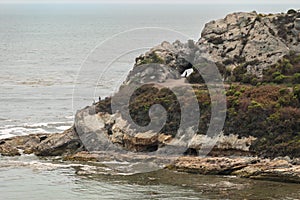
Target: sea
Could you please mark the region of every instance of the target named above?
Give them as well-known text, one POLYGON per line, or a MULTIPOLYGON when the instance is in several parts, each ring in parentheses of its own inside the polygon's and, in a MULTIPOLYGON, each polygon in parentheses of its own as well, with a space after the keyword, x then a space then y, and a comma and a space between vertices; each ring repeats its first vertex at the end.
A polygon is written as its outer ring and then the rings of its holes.
MULTIPOLYGON (((200 38, 201 31, 207 22, 225 17, 227 13, 244 11, 248 12, 255 11, 265 13, 285 12, 291 8, 298 9, 300 4, 199 4, 193 5, 173 4, 44 4, 0 4, 0 139, 35 133, 59 133, 71 127, 77 110, 91 104, 101 98, 112 95, 132 68, 136 57, 164 41, 174 42, 177 38, 185 41, 189 39, 196 41, 200 38)), ((240 179, 235 177, 195 175, 165 171, 163 169, 147 173, 112 173, 110 168, 79 163, 75 164, 51 159, 39 159, 33 155, 9 158, 0 156, 0 199, 149 199, 300 199, 300 187, 296 184, 280 183, 240 179), (93 173, 95 166, 101 173, 93 173)))

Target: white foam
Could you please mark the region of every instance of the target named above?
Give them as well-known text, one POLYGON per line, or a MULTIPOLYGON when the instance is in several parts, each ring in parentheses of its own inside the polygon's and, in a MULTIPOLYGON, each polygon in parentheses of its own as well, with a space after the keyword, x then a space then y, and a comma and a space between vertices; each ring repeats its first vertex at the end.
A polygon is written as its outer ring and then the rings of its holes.
MULTIPOLYGON (((80 167, 89 168, 85 166, 87 165, 79 164, 59 164, 48 162, 44 162, 39 160, 25 161, 27 160, 8 160, 4 163, 6 164, 2 163, 1 162, 1 166, 4 167, 15 167, 26 166, 34 169, 41 170, 51 170, 68 168, 73 167, 80 167)), ((28 158, 33 160, 32 156, 28 158)), ((22 156, 23 158, 24 159, 24 156, 22 156)))
POLYGON ((15 136, 19 136, 31 134, 40 133, 50 133, 50 132, 45 130, 41 128, 30 129, 25 127, 12 127, 10 128, 0 129, 0 139, 3 139, 15 136))
POLYGON ((23 127, 33 128, 40 127, 44 127, 48 125, 48 123, 37 123, 31 124, 25 123, 24 122, 23 127))
POLYGON ((59 130, 63 131, 68 129, 72 126, 60 126, 55 128, 58 130, 59 130))
POLYGON ((23 127, 34 128, 44 127, 48 127, 50 126, 55 127, 59 125, 60 126, 68 126, 74 122, 72 121, 68 121, 66 122, 50 122, 42 123, 26 124, 28 123, 23 124, 23 127))
POLYGON ((66 119, 74 119, 74 116, 72 115, 70 116, 65 116, 66 119))
POLYGON ((1 135, 1 132, 0 135, 0 139, 4 139, 9 138, 14 136, 16 135, 9 134, 1 135))
POLYGON ((110 161, 104 161, 100 163, 105 164, 113 164, 126 165, 131 164, 129 162, 125 161, 119 161, 114 160, 110 161))
POLYGON ((28 124, 30 123, 25 123, 21 125, 7 125, 0 127, 0 139, 11 138, 9 137, 18 136, 40 133, 54 133, 66 130, 72 126, 73 122, 74 121, 69 121, 65 122, 47 122, 28 124))

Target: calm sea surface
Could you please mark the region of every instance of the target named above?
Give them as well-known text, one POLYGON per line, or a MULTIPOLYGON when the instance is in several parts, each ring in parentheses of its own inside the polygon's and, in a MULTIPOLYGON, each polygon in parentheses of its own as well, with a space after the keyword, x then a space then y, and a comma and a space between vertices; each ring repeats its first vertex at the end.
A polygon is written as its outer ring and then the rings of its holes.
MULTIPOLYGON (((170 29, 181 33, 194 40, 198 39, 205 22, 223 17, 229 12, 240 11, 256 11, 265 13, 278 12, 285 12, 290 8, 298 9, 300 5, 122 5, 10 5, 0 4, 0 138, 4 138, 19 135, 42 132, 47 133, 61 132, 72 125, 74 112, 81 107, 72 103, 73 86, 82 88, 82 95, 76 100, 87 106, 100 96, 104 97, 111 94, 134 64, 134 58, 145 52, 145 48, 133 52, 116 60, 113 64, 114 68, 102 77, 99 73, 100 81, 96 83, 80 82, 77 78, 85 59, 95 47, 112 36, 132 29, 150 27, 159 27, 165 30, 170 29), (95 87, 95 94, 83 93, 95 87)), ((110 175, 110 170, 103 167, 103 175, 95 175, 81 172, 90 171, 93 166, 86 166, 82 164, 63 163, 44 160, 40 161, 33 156, 26 156, 18 158, 6 158, 0 157, 0 199, 210 199, 220 198, 229 199, 263 199, 269 197, 275 199, 295 199, 300 198, 299 185, 243 180, 231 177, 207 177, 160 171, 145 174, 123 175, 118 174, 110 175)), ((149 46, 156 46, 158 42, 174 38, 163 34, 149 35, 146 30, 142 39, 153 39, 149 46)), ((115 51, 113 41, 111 49, 102 54, 104 58, 115 51)), ((104 71, 105 67, 97 62, 97 68, 104 71)), ((91 72, 91 77, 96 75, 91 72)))

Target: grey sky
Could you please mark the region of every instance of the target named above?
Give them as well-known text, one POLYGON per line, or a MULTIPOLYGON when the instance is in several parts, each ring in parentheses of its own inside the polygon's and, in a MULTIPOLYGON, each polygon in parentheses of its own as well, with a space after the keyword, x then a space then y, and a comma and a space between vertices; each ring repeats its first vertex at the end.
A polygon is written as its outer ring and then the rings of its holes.
POLYGON ((157 3, 162 4, 160 3, 181 4, 192 4, 197 3, 195 4, 212 3, 218 3, 245 4, 300 4, 298 0, 264 0, 266 1, 258 0, 0 0, 0 3, 157 3))

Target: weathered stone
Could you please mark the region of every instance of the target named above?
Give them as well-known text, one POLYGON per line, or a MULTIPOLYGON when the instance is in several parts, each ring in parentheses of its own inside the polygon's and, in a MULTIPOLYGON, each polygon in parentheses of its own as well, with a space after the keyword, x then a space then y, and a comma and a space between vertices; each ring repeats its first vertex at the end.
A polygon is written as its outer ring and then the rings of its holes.
POLYGON ((212 138, 205 135, 195 135, 190 142, 188 146, 189 148, 197 150, 200 150, 203 145, 206 144, 216 141, 216 146, 215 144, 214 150, 223 151, 223 152, 227 151, 231 151, 232 152, 233 150, 237 151, 241 151, 241 153, 248 152, 250 148, 251 144, 257 139, 254 137, 250 136, 246 138, 246 137, 239 138, 238 134, 237 136, 232 134, 227 136, 222 134, 217 138, 212 138))
POLYGON ((69 155, 68 155, 64 157, 64 160, 75 161, 87 162, 90 161, 98 161, 99 155, 94 153, 95 154, 84 151, 82 151, 77 153, 69 155))
POLYGON ((30 154, 36 152, 37 146, 44 140, 49 137, 50 137, 50 135, 44 134, 33 134, 31 135, 21 136, 0 140, 0 154, 6 156, 14 156, 21 155, 21 153, 30 154))
POLYGON ((158 134, 150 131, 149 132, 139 133, 133 136, 127 135, 127 133, 124 137, 124 140, 125 148, 132 151, 141 152, 153 151, 157 150, 159 144, 158 139, 158 134))
POLYGON ((171 135, 159 134, 158 139, 159 143, 165 144, 169 143, 172 139, 172 136, 171 135))
POLYGON ((262 161, 248 166, 240 170, 235 171, 233 174, 242 177, 255 179, 268 180, 284 182, 289 182, 300 183, 300 168, 298 164, 298 166, 294 166, 290 163, 285 160, 281 160, 278 159, 274 160, 260 160, 262 161))
POLYGON ((296 18, 294 24, 294 26, 296 30, 300 30, 300 18, 296 18))
POLYGON ((12 156, 21 155, 21 153, 27 154, 31 154, 33 153, 39 156, 54 156, 66 154, 71 154, 83 150, 82 144, 75 131, 73 127, 61 133, 53 134, 35 134, 23 136, 19 136, 2 140, 0 146, 0 154, 6 156, 12 156))
POLYGON ((111 144, 113 143, 109 140, 107 127, 111 127, 114 119, 114 115, 111 115, 107 113, 96 113, 95 111, 96 109, 94 105, 93 106, 87 107, 77 112, 75 116, 75 122, 74 124, 78 137, 84 146, 88 151, 94 151, 111 150, 115 150, 119 147, 111 144))
POLYGON ((75 131, 73 127, 61 133, 49 135, 49 137, 38 144, 35 150, 34 151, 35 154, 39 156, 59 156, 65 154, 72 154, 83 150, 84 148, 80 139, 75 131))
POLYGON ((140 145, 146 145, 157 144, 158 140, 158 134, 153 132, 146 132, 144 133, 139 133, 134 136, 133 140, 133 144, 140 145))
POLYGON ((1 155, 6 156, 19 156, 20 154, 20 153, 18 149, 12 146, 11 147, 11 143, 4 143, 0 145, 0 151, 1 155))
MULTIPOLYGON (((181 41, 176 41, 172 44, 165 42, 153 48, 148 52, 141 56, 136 59, 136 63, 133 71, 139 69, 134 69, 143 66, 142 64, 150 64, 147 62, 163 64, 173 69, 176 69, 179 74, 169 74, 170 72, 174 72, 174 70, 170 71, 165 71, 165 77, 172 76, 169 78, 180 78, 180 74, 181 74, 187 69, 191 68, 191 62, 193 62, 196 50, 198 52, 198 46, 190 39, 186 44, 179 42, 181 41)), ((160 81, 162 82, 165 80, 161 79, 160 81)), ((129 74, 128 80, 131 75, 129 74)))
POLYGON ((88 107, 76 113, 75 121, 75 125, 76 131, 80 139, 85 147, 88 151, 104 151, 114 150, 123 151, 125 150, 137 152, 153 151, 157 150, 158 146, 169 140, 171 136, 165 137, 164 142, 159 142, 159 134, 151 131, 141 132, 136 132, 136 130, 131 129, 126 120, 123 119, 120 113, 116 113, 111 115, 108 113, 95 113, 90 111, 96 109, 92 107, 88 107))
POLYGON ((255 65, 249 64, 248 73, 254 74, 258 77, 262 77, 263 70, 274 64, 285 55, 289 53, 290 49, 295 49, 298 45, 299 41, 293 40, 299 36, 288 30, 290 30, 294 25, 296 30, 300 29, 300 24, 299 19, 296 19, 297 13, 268 15, 257 14, 256 12, 248 13, 239 12, 227 15, 224 19, 216 20, 207 23, 201 35, 203 37, 197 42, 201 49, 202 49, 204 45, 209 52, 209 54, 213 61, 225 64, 227 68, 233 68, 242 64, 250 63, 258 60, 255 65), (225 60, 232 60, 226 64, 225 60))
POLYGON ((201 157, 182 157, 177 159, 174 163, 166 167, 169 169, 193 173, 206 174, 233 175, 241 177, 247 178, 285 182, 300 183, 300 166, 298 165, 294 166, 290 163, 285 160, 271 160, 267 159, 247 158, 235 158, 213 157, 199 158, 201 157))
MULTIPOLYGON (((268 15, 258 14, 254 12, 247 13, 243 12, 238 12, 227 15, 224 19, 214 20, 206 24, 202 32, 199 41, 195 44, 190 40, 185 44, 177 41, 172 44, 164 42, 160 45, 153 48, 148 52, 137 58, 135 66, 131 74, 127 78, 126 82, 138 79, 145 83, 150 81, 144 77, 140 77, 142 74, 138 68, 149 62, 163 64, 173 69, 176 69, 180 74, 192 67, 192 63, 197 63, 197 60, 200 55, 211 60, 216 63, 220 63, 224 64, 226 69, 233 70, 238 66, 242 65, 247 69, 247 73, 252 74, 260 78, 263 76, 263 70, 275 64, 284 56, 289 54, 290 50, 299 52, 299 39, 300 21, 297 17, 298 13, 293 12, 268 15)), ((163 82, 168 78, 177 78, 171 71, 165 70, 161 75, 157 74, 149 77, 153 77, 153 81, 163 82)), ((193 74, 197 80, 199 77, 193 74)))
POLYGON ((199 157, 180 157, 174 163, 172 168, 177 170, 178 171, 182 171, 191 173, 208 174, 214 174, 227 175, 232 173, 232 172, 245 167, 254 159, 235 159, 220 157, 209 157, 205 158, 199 157))

